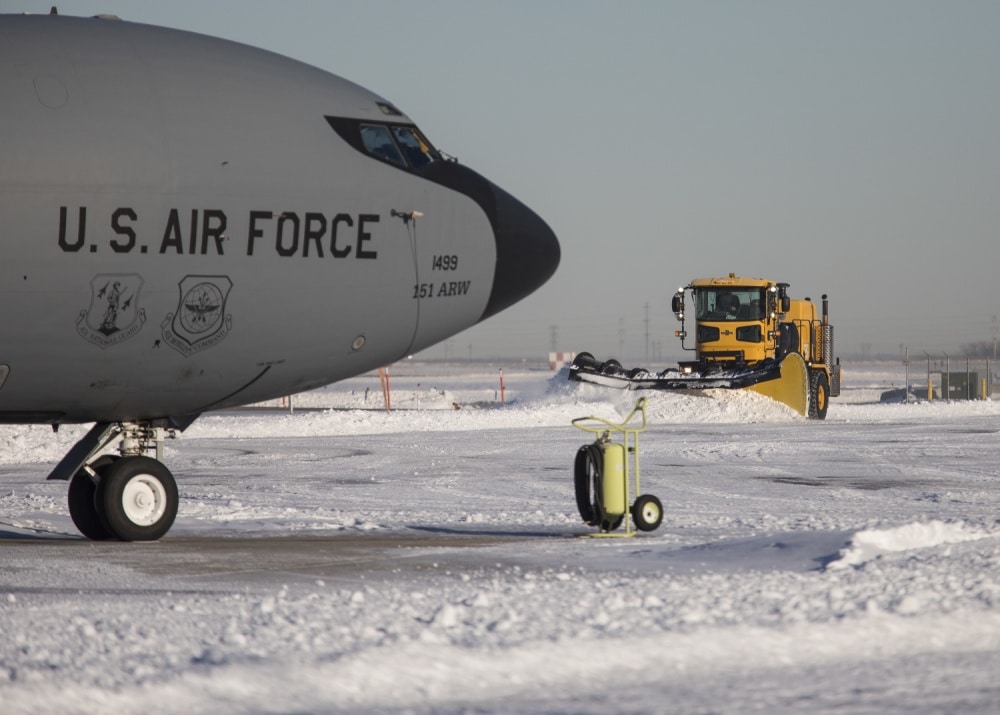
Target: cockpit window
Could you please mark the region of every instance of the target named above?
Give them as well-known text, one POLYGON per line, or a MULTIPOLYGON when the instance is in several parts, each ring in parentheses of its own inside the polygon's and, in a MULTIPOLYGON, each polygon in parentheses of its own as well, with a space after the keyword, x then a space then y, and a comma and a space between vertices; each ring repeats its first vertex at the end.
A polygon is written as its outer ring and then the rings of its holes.
POLYGON ((407 164, 391 136, 387 127, 379 124, 360 124, 360 131, 363 144, 368 152, 379 158, 386 160, 404 168, 407 164))
POLYGON ((392 132, 411 167, 418 168, 435 161, 435 154, 429 145, 414 128, 402 126, 392 126, 392 132))
POLYGON ((358 151, 407 171, 419 170, 431 164, 444 161, 441 155, 419 131, 413 124, 371 121, 360 121, 353 118, 326 116, 326 120, 342 139, 358 151))

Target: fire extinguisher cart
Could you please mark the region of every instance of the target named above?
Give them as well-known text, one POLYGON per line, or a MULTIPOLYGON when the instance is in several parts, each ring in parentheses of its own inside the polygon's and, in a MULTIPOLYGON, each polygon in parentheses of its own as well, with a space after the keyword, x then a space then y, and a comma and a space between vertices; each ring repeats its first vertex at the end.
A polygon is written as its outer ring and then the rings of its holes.
POLYGON ((572 421, 573 426, 598 435, 594 443, 581 446, 576 455, 574 470, 575 495, 580 515, 588 525, 600 527, 599 536, 635 536, 632 524, 640 531, 653 531, 661 525, 663 514, 662 504, 656 496, 645 494, 636 497, 630 506, 631 496, 640 494, 639 434, 647 429, 646 398, 641 396, 633 409, 621 424, 616 424, 602 418, 593 416, 577 418, 572 421), (629 428, 629 424, 637 414, 641 415, 641 425, 629 428), (625 533, 612 534, 624 520, 626 524, 625 533), (625 519, 626 515, 631 515, 631 522, 625 519), (621 437, 620 443, 613 437, 621 437))

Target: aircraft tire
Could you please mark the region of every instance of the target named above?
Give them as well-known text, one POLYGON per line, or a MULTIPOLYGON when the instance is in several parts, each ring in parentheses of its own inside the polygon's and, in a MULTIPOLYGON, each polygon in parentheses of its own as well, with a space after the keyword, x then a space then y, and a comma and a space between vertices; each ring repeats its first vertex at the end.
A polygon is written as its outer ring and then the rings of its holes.
MULTIPOLYGON (((68 490, 68 500, 70 515, 73 522, 82 535, 89 539, 98 541, 112 539, 113 535, 104 524, 103 519, 97 505, 96 498, 98 487, 87 472, 81 468, 71 479, 68 490)), ((111 463, 110 458, 102 465, 103 457, 91 466, 100 474, 102 468, 111 463)))
POLYGON ((656 496, 647 494, 638 497, 632 507, 632 515, 636 528, 641 531, 652 531, 656 529, 661 525, 663 517, 663 509, 662 504, 656 496))
POLYGON ((111 534, 123 541, 150 541, 159 539, 170 529, 176 516, 178 505, 178 494, 175 480, 165 465, 154 459, 142 456, 133 456, 119 459, 103 471, 98 488, 97 503, 103 511, 104 522, 111 534))

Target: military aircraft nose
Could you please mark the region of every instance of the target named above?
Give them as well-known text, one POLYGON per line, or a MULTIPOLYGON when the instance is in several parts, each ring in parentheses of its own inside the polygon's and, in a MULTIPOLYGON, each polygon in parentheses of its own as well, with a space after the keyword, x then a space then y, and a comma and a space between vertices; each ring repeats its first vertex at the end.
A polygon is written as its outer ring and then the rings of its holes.
POLYGON ((560 261, 560 247, 554 232, 538 215, 514 197, 496 186, 492 186, 495 204, 494 228, 497 256, 492 290, 488 303, 480 320, 484 320, 527 296, 546 282, 554 273, 560 261))
POLYGON ((496 253, 496 262, 490 297, 479 321, 490 317, 525 297, 541 286, 554 274, 560 259, 560 246, 551 228, 536 214, 517 199, 474 171, 456 162, 432 162, 420 171, 420 176, 464 194, 474 200, 487 216, 494 234, 496 253))

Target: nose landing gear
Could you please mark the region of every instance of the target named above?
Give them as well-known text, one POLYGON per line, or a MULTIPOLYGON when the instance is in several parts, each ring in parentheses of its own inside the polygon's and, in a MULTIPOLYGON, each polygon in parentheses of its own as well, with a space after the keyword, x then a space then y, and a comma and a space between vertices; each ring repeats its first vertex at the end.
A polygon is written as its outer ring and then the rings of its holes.
POLYGON ((93 540, 149 541, 159 539, 169 530, 175 519, 178 506, 178 493, 175 479, 162 461, 163 439, 175 436, 172 430, 137 423, 123 424, 103 424, 99 423, 80 442, 50 475, 50 479, 61 478, 67 467, 86 452, 82 463, 71 476, 68 493, 69 510, 73 522, 84 536, 93 540), (93 457, 113 447, 118 447, 119 455, 107 454, 93 457), (155 449, 157 456, 155 460, 142 454, 155 449))

